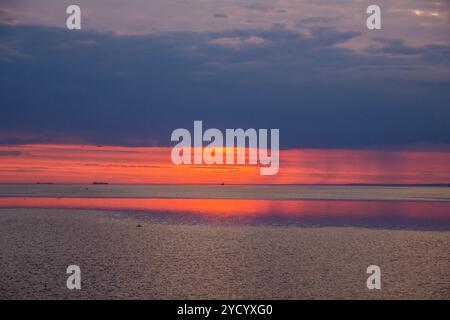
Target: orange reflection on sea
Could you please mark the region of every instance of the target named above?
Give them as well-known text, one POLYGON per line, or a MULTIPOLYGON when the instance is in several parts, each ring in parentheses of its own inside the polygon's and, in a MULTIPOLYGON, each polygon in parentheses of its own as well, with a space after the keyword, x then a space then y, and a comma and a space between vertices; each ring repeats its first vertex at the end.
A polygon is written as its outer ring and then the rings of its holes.
POLYGON ((161 212, 178 213, 188 213, 214 216, 219 217, 246 216, 266 216, 270 215, 296 217, 347 217, 351 218, 390 217, 400 217, 404 219, 450 219, 450 202, 410 201, 352 201, 330 200, 253 200, 231 199, 211 199, 135 198, 92 198, 64 197, 60 198, 52 197, 0 197, 0 208, 53 208, 76 209, 161 212))

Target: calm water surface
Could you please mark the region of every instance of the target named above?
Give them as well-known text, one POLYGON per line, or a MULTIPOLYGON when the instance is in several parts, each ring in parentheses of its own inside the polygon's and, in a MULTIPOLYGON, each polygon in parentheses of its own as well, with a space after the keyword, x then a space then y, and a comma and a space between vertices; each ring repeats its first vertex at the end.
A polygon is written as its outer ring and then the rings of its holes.
POLYGON ((149 219, 172 223, 188 223, 265 224, 276 225, 333 226, 361 226, 379 228, 392 228, 442 230, 450 230, 450 202, 410 201, 354 201, 332 200, 254 200, 232 199, 168 199, 154 198, 150 199, 136 198, 104 198, 56 197, 0 197, 0 208, 49 208, 72 209, 106 210, 114 212, 124 212, 138 218, 149 219))

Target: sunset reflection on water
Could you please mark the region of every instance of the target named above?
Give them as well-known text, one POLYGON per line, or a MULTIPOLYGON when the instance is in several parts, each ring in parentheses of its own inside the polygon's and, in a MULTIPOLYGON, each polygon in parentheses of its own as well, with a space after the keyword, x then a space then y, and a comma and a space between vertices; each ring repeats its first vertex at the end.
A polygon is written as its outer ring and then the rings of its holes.
POLYGON ((316 221, 326 225, 332 223, 345 224, 359 222, 394 225, 400 222, 410 224, 426 226, 430 224, 446 229, 450 227, 450 202, 408 201, 357 201, 323 200, 253 200, 231 199, 205 199, 127 198, 118 198, 32 197, 2 197, 0 201, 0 208, 50 208, 73 209, 108 210, 129 212, 168 213, 181 215, 186 214, 202 217, 208 219, 228 219, 232 218, 264 220, 268 218, 279 222, 316 221))

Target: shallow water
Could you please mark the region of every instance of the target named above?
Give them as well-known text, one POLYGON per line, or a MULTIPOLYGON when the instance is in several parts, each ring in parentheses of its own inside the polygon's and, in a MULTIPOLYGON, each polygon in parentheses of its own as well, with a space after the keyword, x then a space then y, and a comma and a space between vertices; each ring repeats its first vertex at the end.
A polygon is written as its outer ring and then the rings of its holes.
POLYGON ((139 198, 80 198, 70 197, 66 198, 44 197, 0 197, 0 207, 7 208, 47 208, 103 210, 127 212, 135 217, 158 219, 165 222, 191 224, 199 223, 204 224, 248 224, 322 226, 360 226, 376 228, 388 228, 442 230, 450 230, 450 202, 410 201, 348 201, 326 200, 253 200, 231 199, 165 199, 153 198, 149 199, 139 198))
POLYGON ((160 299, 236 299, 326 299, 330 298, 383 299, 450 299, 450 206, 448 188, 440 187, 246 186, 118 186, 2 185, 0 193, 0 299, 56 298, 61 299, 119 298, 160 299), (65 286, 67 265, 78 264, 82 271, 82 291, 69 291, 65 286), (373 264, 380 266, 382 271, 382 290, 373 291, 366 288, 367 266, 373 264))
POLYGON ((160 223, 151 217, 136 220, 134 215, 124 214, 119 220, 119 213, 80 210, 15 208, 17 209, 0 209, 0 271, 0 299, 26 299, 30 298, 85 299, 125 298, 144 299, 342 299, 450 299, 450 269, 450 232, 390 230, 375 230, 363 228, 340 228, 328 227, 316 228, 202 224, 195 225, 160 223), (82 275, 81 290, 70 291, 66 287, 66 267, 73 264, 80 265, 82 275), (382 274, 382 290, 368 290, 366 267, 372 264, 380 266, 382 274))
POLYGON ((450 201, 450 188, 445 186, 353 186, 331 185, 208 185, 61 185, 57 184, 53 185, 38 184, 32 185, 0 184, 0 197, 20 196, 27 197, 80 197, 109 198, 192 198, 215 199, 254 199, 277 200, 372 200, 422 201, 450 201))

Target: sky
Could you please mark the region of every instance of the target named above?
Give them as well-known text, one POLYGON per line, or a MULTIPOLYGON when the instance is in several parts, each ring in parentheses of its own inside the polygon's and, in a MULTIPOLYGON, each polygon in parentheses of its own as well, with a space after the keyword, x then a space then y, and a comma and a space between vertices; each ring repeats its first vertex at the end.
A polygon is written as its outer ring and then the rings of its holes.
MULTIPOLYGON (((314 1, 158 0, 113 0, 77 1, 82 11, 82 30, 67 30, 65 9, 72 1, 20 1, 2 0, 0 6, 0 182, 33 182, 37 180, 76 182, 107 178, 80 167, 75 171, 67 170, 63 173, 48 153, 31 156, 36 149, 57 150, 57 157, 77 161, 78 152, 84 148, 122 148, 127 155, 125 163, 138 161, 145 172, 140 180, 136 172, 115 170, 110 179, 119 182, 177 182, 181 172, 185 182, 214 183, 218 180, 264 183, 328 183, 349 182, 394 183, 404 182, 447 183, 450 175, 445 168, 450 160, 450 2, 417 0, 406 1, 318 0, 314 1), (193 120, 202 120, 205 128, 280 128, 281 164, 280 175, 270 178, 232 174, 236 168, 202 168, 209 171, 199 176, 193 168, 172 168, 170 161, 170 133, 178 127, 192 130, 193 120), (376 3, 382 8, 382 30, 366 29, 366 7, 376 3), (305 163, 311 154, 317 158, 313 168, 305 163), (132 158, 142 147, 145 151, 142 158, 132 158), (22 148, 32 148, 33 152, 24 152, 22 148)), ((82 158, 82 164, 98 163, 89 150, 82 158)), ((259 168, 241 168, 255 173, 259 168)))
POLYGON ((170 160, 170 147, 133 147, 74 145, 47 145, 35 144, 28 145, 0 146, 0 155, 2 162, 0 169, 0 176, 3 183, 72 183, 89 184, 95 181, 116 184, 163 184, 167 183, 180 184, 304 184, 344 184, 355 183, 396 184, 447 183, 450 177, 448 172, 449 150, 431 150, 425 151, 420 148, 415 150, 333 149, 294 149, 282 150, 280 156, 280 172, 272 176, 261 176, 259 166, 250 165, 174 165, 170 160))

